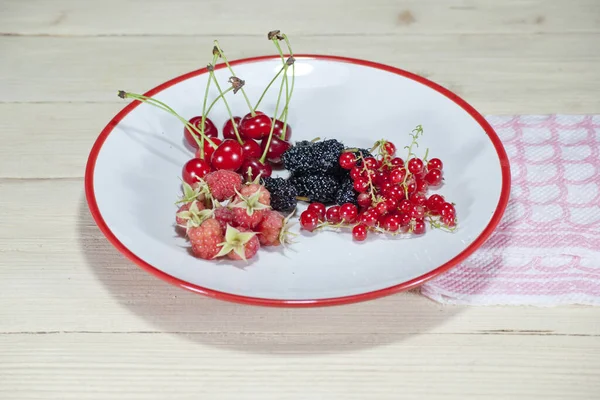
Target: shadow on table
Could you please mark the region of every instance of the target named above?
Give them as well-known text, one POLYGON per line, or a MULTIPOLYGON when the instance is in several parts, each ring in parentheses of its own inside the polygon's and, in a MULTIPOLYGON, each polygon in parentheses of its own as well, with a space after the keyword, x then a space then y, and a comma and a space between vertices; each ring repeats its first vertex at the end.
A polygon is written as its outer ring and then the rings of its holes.
POLYGON ((443 306, 426 299, 415 292, 404 293, 366 302, 340 306, 302 309, 274 308, 242 305, 212 299, 172 286, 147 273, 125 258, 107 241, 93 221, 84 198, 81 199, 78 220, 78 232, 79 244, 84 254, 88 265, 114 298, 134 315, 141 318, 161 332, 180 336, 190 341, 222 348, 255 353, 276 354, 314 354, 347 352, 379 346, 408 339, 412 336, 428 332, 460 312, 460 308, 443 306))

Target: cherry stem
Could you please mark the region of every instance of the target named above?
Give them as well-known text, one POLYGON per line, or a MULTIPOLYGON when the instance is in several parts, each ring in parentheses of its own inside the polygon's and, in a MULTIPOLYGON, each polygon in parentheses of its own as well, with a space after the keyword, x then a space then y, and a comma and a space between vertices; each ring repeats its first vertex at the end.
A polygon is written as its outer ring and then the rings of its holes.
POLYGON ((224 91, 212 101, 212 102, 209 106, 207 111, 206 114, 207 115, 209 114, 213 107, 218 101, 220 99, 227 93, 235 89, 233 88, 235 87, 230 87, 224 91))
MULTIPOLYGON (((199 135, 205 140, 210 143, 210 145, 214 148, 218 147, 215 143, 193 124, 189 123, 189 121, 177 114, 174 110, 164 103, 154 98, 138 94, 128 92, 120 91, 118 96, 124 98, 129 98, 143 102, 163 110, 174 116, 180 120, 184 125, 195 132, 199 135)), ((202 141, 195 135, 191 135, 197 143, 199 147, 202 146, 202 141)))
MULTIPOLYGON (((205 123, 207 116, 207 115, 210 110, 207 113, 206 109, 207 99, 208 97, 211 80, 210 74, 209 74, 204 96, 202 113, 201 124, 201 129, 200 129, 204 134, 205 130, 205 123)), ((204 144, 202 141, 200 149, 200 153, 202 160, 204 157, 204 144)), ((212 65, 214 65, 217 59, 217 55, 213 55, 213 60, 212 65)))
POLYGON ((273 78, 269 83, 261 95, 259 99, 254 108, 254 112, 257 109, 263 99, 265 95, 272 85, 283 71, 284 71, 284 67, 282 67, 273 78))
MULTIPOLYGON (((286 92, 286 101, 284 109, 279 119, 281 120, 285 115, 285 120, 284 124, 280 138, 281 140, 285 140, 285 134, 287 127, 287 114, 285 111, 289 104, 290 95, 289 90, 288 78, 287 73, 286 69, 286 73, 283 78, 283 82, 285 82, 286 92)), ((273 42, 277 49, 284 65, 287 65, 283 52, 279 43, 277 39, 273 39, 273 42)), ((277 115, 274 116, 277 117, 277 115)))
POLYGON ((210 74, 216 86, 219 93, 219 94, 218 98, 222 98, 233 126, 236 137, 239 143, 239 144, 243 144, 243 142, 238 131, 238 129, 233 117, 230 107, 224 95, 229 90, 233 89, 233 86, 224 92, 222 90, 214 73, 214 71, 210 71, 210 74))
MULTIPOLYGON (((271 128, 264 151, 259 161, 264 164, 272 139, 274 131, 276 118, 275 120, 275 116, 271 121, 271 128)), ((275 108, 274 114, 272 115, 276 116, 278 111, 282 95, 284 84, 284 79, 282 79, 275 108)), ((284 66, 284 74, 287 74, 287 69, 288 65, 286 63, 284 66)))
MULTIPOLYGON (((285 133, 287 128, 287 119, 289 107, 294 89, 295 83, 295 61, 292 65, 292 80, 289 92, 289 95, 286 100, 286 104, 283 111, 280 117, 280 121, 283 116, 283 122, 282 139, 286 138, 285 137, 285 133)), ((290 57, 293 57, 293 52, 288 38, 286 34, 282 34, 288 50, 290 57)), ((287 80, 287 73, 286 75, 286 82, 287 80)))
MULTIPOLYGON (((231 66, 226 57, 217 40, 214 40, 214 45, 217 49, 220 56, 223 60, 226 65, 232 76, 236 77, 236 76, 231 66)), ((255 112, 245 91, 242 87, 241 91, 250 110, 252 116, 256 116, 255 112)))

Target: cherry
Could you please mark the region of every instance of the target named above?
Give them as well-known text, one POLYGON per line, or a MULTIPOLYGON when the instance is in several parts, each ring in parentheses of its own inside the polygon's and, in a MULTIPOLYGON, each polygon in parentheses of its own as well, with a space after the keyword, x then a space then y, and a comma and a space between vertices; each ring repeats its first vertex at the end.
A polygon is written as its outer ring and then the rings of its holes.
POLYGON ((243 162, 244 157, 243 148, 237 141, 230 139, 225 139, 219 146, 212 155, 211 160, 212 167, 217 170, 221 170, 222 169, 235 171, 239 169, 243 162))
POLYGON ((357 217, 358 213, 357 209, 355 205, 351 203, 344 203, 340 208, 340 217, 344 222, 349 223, 353 222, 357 217))
POLYGON ((349 170, 354 169, 352 168, 356 166, 357 160, 356 156, 354 153, 350 152, 345 152, 340 155, 339 162, 340 166, 344 169, 349 170))
MULTIPOLYGON (((224 139, 237 139, 233 125, 231 119, 228 119, 223 126, 222 131, 224 139)), ((241 119, 241 117, 237 116, 236 115, 233 119, 239 132, 239 127, 241 119)))
POLYGON ((375 226, 377 222, 378 218, 378 216, 377 212, 373 209, 368 209, 360 215, 359 219, 361 223, 367 226, 375 226))
POLYGON ((264 137, 268 136, 271 130, 271 118, 264 114, 256 111, 256 115, 252 116, 250 113, 246 115, 241 119, 239 127, 240 129, 240 134, 245 138, 249 138, 257 140, 263 139, 264 137))
POLYGON ((364 175, 361 167, 355 166, 350 171, 350 175, 353 180, 355 180, 364 175))
POLYGON ((314 211, 309 210, 305 210, 300 216, 300 224, 302 228, 309 231, 313 231, 318 225, 319 221, 318 216, 314 211))
POLYGON ((340 206, 335 205, 329 208, 326 212, 326 219, 330 222, 336 224, 334 223, 338 223, 341 221, 340 214, 340 206))
POLYGON ((312 211, 316 213, 318 215, 318 219, 322 221, 325 219, 326 209, 325 205, 322 203, 316 202, 310 204, 307 209, 312 211))
POLYGON ((398 216, 394 215, 389 215, 384 217, 382 222, 381 225, 382 228, 390 232, 396 232, 400 227, 400 219, 398 216))
POLYGON ((366 193, 360 193, 357 198, 357 203, 358 201, 359 206, 364 207, 369 207, 371 204, 371 197, 366 193))
POLYGON ((433 169, 437 169, 441 171, 443 169, 443 165, 442 161, 438 158, 433 158, 427 163, 427 167, 429 170, 433 169))
POLYGON ((424 164, 422 160, 418 158, 413 158, 408 161, 408 170, 413 174, 418 174, 422 172, 424 167, 424 164))
MULTIPOLYGON (((244 157, 247 158, 260 158, 262 154, 261 146, 255 141, 252 139, 243 139, 242 142, 242 146, 244 153, 244 157)), ((235 141, 235 138, 231 139, 235 141)))
POLYGON ((384 146, 384 150, 387 155, 391 156, 391 157, 395 155, 396 150, 396 146, 393 143, 389 142, 385 142, 384 146))
POLYGON ((404 182, 404 180, 406 176, 406 169, 403 167, 397 167, 393 169, 392 170, 389 175, 391 182, 395 183, 396 184, 404 182))
POLYGON ((425 175, 424 179, 429 185, 434 186, 439 186, 442 182, 442 172, 438 169, 432 169, 425 175))
POLYGON ((426 229, 425 223, 423 219, 421 218, 415 220, 413 228, 413 233, 419 235, 424 234, 426 229))
MULTIPOLYGON (((266 153, 266 158, 270 161, 275 164, 281 164, 281 156, 292 146, 289 142, 282 140, 278 136, 273 135, 270 143, 269 148, 266 153)), ((268 138, 264 138, 261 143, 261 152, 264 153, 266 147, 268 142, 268 138)))
POLYGON ((198 158, 194 158, 186 162, 182 170, 182 175, 183 181, 191 185, 197 182, 201 178, 202 178, 211 171, 210 165, 204 160, 198 158))
MULTIPOLYGON (((284 123, 281 121, 276 119, 274 123, 274 127, 275 126, 272 134, 280 139, 282 138, 284 123)), ((287 123, 285 136, 284 140, 287 141, 291 138, 292 132, 291 126, 287 123)))
MULTIPOLYGON (((196 158, 202 158, 205 160, 211 160, 212 155, 216 149, 216 148, 211 145, 207 142, 205 142, 204 145, 204 157, 201 156, 201 150, 198 148, 195 153, 196 158)), ((221 139, 217 138, 211 138, 211 140, 217 147, 222 143, 221 139)))
POLYGON ((354 180, 353 186, 355 191, 360 192, 358 193, 363 193, 367 191, 369 187, 369 183, 368 179, 363 177, 359 177, 358 179, 354 180))
MULTIPOLYGON (((196 132, 192 131, 189 127, 185 126, 184 129, 184 136, 186 140, 192 147, 197 149, 199 146, 194 137, 198 138, 201 142, 203 140, 196 132)), ((218 130, 212 121, 208 117, 205 120, 205 125, 204 134, 211 138, 216 138, 218 135, 218 130)), ((202 120, 202 116, 196 116, 187 121, 192 125, 196 127, 201 131, 202 120)), ((204 146, 206 149, 207 145, 205 142, 204 146)))
POLYGON ((444 197, 438 194, 433 194, 428 198, 426 202, 426 206, 431 212, 438 213, 442 204, 445 202, 444 197))
POLYGON ((245 177, 247 181, 252 181, 260 174, 261 177, 270 177, 272 174, 272 170, 271 166, 267 163, 263 163, 257 158, 245 158, 239 170, 241 174, 245 177))
POLYGON ((353 239, 357 241, 364 241, 367 237, 367 227, 364 225, 360 224, 353 227, 352 232, 353 239))

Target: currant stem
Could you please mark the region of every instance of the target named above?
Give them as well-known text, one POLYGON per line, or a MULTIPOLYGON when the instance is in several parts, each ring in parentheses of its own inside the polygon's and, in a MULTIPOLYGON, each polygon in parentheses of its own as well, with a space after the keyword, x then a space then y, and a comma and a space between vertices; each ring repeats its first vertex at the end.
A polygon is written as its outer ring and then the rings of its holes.
MULTIPOLYGON (((210 144, 214 148, 218 147, 215 143, 194 125, 184 118, 178 114, 170 107, 164 103, 154 98, 138 94, 120 91, 119 96, 123 98, 129 98, 143 102, 151 105, 163 110, 179 119, 184 125, 195 132, 199 135, 210 144)), ((202 142, 196 135, 192 135, 199 147, 202 146, 202 142)))
MULTIPOLYGON (((239 144, 243 144, 243 142, 238 131, 238 129, 233 117, 230 107, 225 97, 224 96, 225 92, 223 92, 214 73, 214 71, 210 71, 210 74, 216 86, 219 93, 219 98, 222 98, 233 126, 235 134, 239 144)), ((233 88, 233 87, 226 90, 228 91, 233 88)))
MULTIPOLYGON (((268 151, 271 144, 272 139, 275 126, 275 117, 271 119, 271 128, 267 142, 264 150, 260 160, 261 164, 265 162, 268 151)), ((276 116, 279 109, 284 83, 283 85, 283 79, 282 79, 275 108, 274 114, 272 115, 276 116)), ((287 72, 287 64, 284 65, 284 74, 288 73, 287 72)))
MULTIPOLYGON (((236 76, 231 66, 226 57, 217 40, 215 40, 214 43, 221 57, 225 63, 232 76, 236 77, 236 76)), ((241 91, 250 110, 252 116, 256 116, 254 109, 253 109, 249 99, 243 88, 241 88, 241 91)))
POLYGON ((282 67, 273 78, 269 83, 261 95, 259 99, 254 108, 254 112, 257 109, 263 99, 265 95, 272 85, 283 71, 284 71, 284 67, 282 67))
POLYGON ((411 145, 407 146, 408 150, 408 154, 405 163, 405 170, 406 172, 403 183, 405 194, 406 199, 408 199, 408 188, 406 183, 410 174, 408 167, 409 162, 411 155, 415 155, 412 152, 412 147, 416 144, 418 147, 417 139, 423 132, 422 126, 418 125, 412 132, 410 135, 412 139, 411 145))

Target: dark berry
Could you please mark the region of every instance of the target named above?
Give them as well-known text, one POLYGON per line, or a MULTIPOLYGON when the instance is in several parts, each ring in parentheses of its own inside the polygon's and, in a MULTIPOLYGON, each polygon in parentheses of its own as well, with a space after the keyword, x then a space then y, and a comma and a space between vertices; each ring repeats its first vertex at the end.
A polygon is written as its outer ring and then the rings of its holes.
POLYGON ((338 180, 333 175, 318 174, 313 175, 299 176, 290 177, 290 182, 297 190, 299 196, 307 197, 311 202, 332 203, 335 199, 336 194, 339 188, 338 180))
POLYGON ((265 177, 261 178, 261 182, 271 194, 271 206, 274 210, 284 212, 290 212, 296 207, 297 201, 298 191, 289 181, 282 178, 275 178, 265 177))

